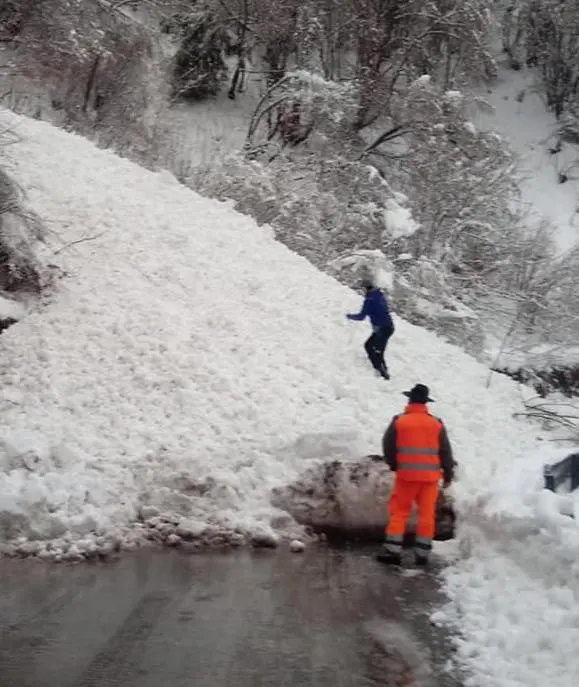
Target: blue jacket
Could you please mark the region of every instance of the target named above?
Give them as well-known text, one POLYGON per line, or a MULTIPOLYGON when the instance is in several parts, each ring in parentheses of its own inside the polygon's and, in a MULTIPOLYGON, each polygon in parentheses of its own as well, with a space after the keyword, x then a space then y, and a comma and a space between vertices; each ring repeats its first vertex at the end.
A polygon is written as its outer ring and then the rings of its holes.
POLYGON ((374 289, 366 295, 361 312, 357 314, 348 314, 347 319, 361 321, 369 316, 371 323, 374 328, 379 328, 386 327, 392 329, 394 328, 388 305, 383 293, 378 289, 374 289))

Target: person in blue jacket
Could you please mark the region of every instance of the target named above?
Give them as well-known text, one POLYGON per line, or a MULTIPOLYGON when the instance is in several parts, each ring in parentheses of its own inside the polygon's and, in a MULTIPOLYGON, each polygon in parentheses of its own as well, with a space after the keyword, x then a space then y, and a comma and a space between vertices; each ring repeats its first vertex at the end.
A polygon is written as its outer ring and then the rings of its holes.
POLYGON ((375 370, 385 379, 391 379, 383 356, 389 339, 394 332, 394 325, 385 296, 381 290, 377 288, 370 279, 364 279, 361 284, 365 292, 365 297, 361 311, 357 314, 347 314, 346 317, 350 320, 362 321, 368 316, 372 326, 373 332, 364 345, 368 357, 375 370))

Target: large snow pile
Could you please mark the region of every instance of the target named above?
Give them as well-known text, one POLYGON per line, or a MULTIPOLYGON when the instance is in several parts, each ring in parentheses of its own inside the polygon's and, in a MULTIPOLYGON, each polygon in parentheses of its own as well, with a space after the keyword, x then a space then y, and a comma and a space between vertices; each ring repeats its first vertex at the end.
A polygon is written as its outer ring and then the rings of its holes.
POLYGON ((342 452, 354 457, 377 452, 386 420, 402 406, 401 390, 420 379, 429 383, 439 401, 436 408, 448 421, 464 471, 458 495, 485 487, 495 467, 536 444, 531 427, 508 413, 519 402, 515 384, 499 377, 488 392, 482 388, 487 371, 465 354, 428 333, 400 321, 391 346, 390 363, 395 381, 388 384, 372 376, 360 345, 367 329, 347 323, 344 313, 357 307, 360 298, 275 241, 268 231, 220 203, 196 196, 168 175, 152 173, 48 125, 4 113, 5 125, 16 128, 23 142, 6 150, 14 176, 27 191, 34 209, 47 220, 59 242, 56 260, 66 275, 51 303, 5 332, 0 340, 2 363, 2 435, 5 446, 21 445, 32 431, 42 471, 10 464, 1 477, 0 510, 18 516, 23 535, 39 539, 57 525, 78 530, 115 529, 135 519, 143 503, 196 521, 249 532, 268 530, 277 513, 270 504, 270 489, 293 480, 312 460, 334 457, 337 436, 342 437, 342 452), (316 436, 316 450, 299 453, 305 437, 316 436))

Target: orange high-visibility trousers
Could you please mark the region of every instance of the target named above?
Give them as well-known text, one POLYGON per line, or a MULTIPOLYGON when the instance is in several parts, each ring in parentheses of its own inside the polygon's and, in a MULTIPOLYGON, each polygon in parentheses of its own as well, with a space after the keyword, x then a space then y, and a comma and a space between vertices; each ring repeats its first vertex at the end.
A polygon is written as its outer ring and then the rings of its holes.
POLYGON ((389 502, 389 520, 386 530, 386 546, 395 553, 401 551, 407 522, 413 505, 416 501, 418 512, 418 519, 416 531, 416 551, 427 555, 431 548, 436 526, 436 506, 439 493, 439 482, 400 480, 397 475, 389 502))

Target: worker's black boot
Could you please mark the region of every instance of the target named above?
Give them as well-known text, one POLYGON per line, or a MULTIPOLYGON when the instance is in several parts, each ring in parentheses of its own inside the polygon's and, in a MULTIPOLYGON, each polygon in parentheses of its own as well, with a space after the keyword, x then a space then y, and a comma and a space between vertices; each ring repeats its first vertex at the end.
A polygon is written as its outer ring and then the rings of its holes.
POLYGON ((427 567, 429 562, 429 557, 427 556, 422 555, 418 554, 415 554, 415 562, 416 566, 421 567, 427 567))
POLYGON ((394 565, 401 565, 401 555, 391 550, 384 544, 376 555, 377 560, 382 563, 394 565))

